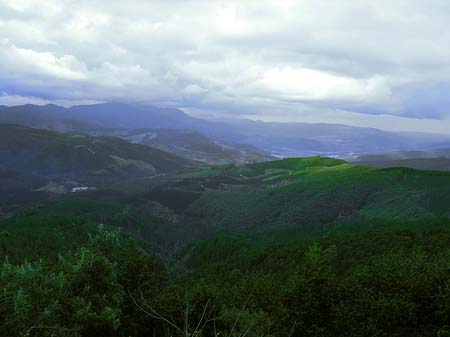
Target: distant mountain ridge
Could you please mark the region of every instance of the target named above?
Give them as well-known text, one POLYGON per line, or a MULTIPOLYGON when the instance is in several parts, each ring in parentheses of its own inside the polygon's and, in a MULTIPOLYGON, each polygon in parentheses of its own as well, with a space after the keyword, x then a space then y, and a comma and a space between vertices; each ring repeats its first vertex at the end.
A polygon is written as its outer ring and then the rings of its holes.
POLYGON ((450 148, 446 149, 437 149, 425 151, 399 151, 380 154, 374 154, 360 155, 349 159, 357 164, 380 168, 401 167, 405 167, 424 170, 433 170, 450 171, 450 148))
POLYGON ((59 131, 101 132, 101 130, 114 128, 130 130, 137 129, 168 129, 196 131, 214 139, 231 144, 243 144, 250 145, 262 151, 282 157, 295 156, 322 155, 331 156, 349 153, 380 153, 388 151, 407 150, 427 150, 439 147, 450 147, 450 136, 422 133, 402 133, 388 132, 372 128, 365 128, 333 124, 281 123, 272 123, 238 119, 223 121, 213 121, 194 118, 175 108, 163 108, 151 106, 136 106, 119 103, 104 103, 102 104, 75 106, 70 108, 66 108, 53 105, 41 106, 27 105, 11 107, 0 106, 0 122, 21 124, 39 128, 44 128, 59 131))
POLYGON ((100 104, 75 106, 68 108, 52 104, 41 106, 29 104, 9 107, 5 106, 0 106, 0 123, 12 123, 26 125, 33 127, 52 129, 55 131, 87 131, 100 128, 139 128, 150 123, 156 128, 165 127, 175 128, 190 118, 181 111, 177 109, 150 107, 146 109, 119 103, 104 103, 100 104))
POLYGON ((0 123, 10 123, 62 132, 81 132, 96 136, 110 136, 119 137, 133 143, 146 145, 176 154, 186 158, 203 161, 212 164, 236 162, 245 163, 273 159, 272 157, 250 145, 234 144, 208 137, 195 130, 193 119, 177 109, 150 107, 145 109, 122 104, 105 103, 93 105, 77 106, 66 108, 54 105, 39 106, 33 105, 27 105, 11 107, 0 106, 0 123), (150 133, 156 137, 148 137, 150 133))
POLYGON ((355 157, 352 161, 362 161, 366 162, 375 161, 398 160, 413 159, 422 158, 420 159, 435 158, 450 158, 450 148, 443 148, 439 149, 435 149, 424 151, 401 151, 389 152, 378 154, 366 154, 360 155, 355 157))
POLYGON ((115 137, 119 137, 133 143, 146 145, 166 151, 171 152, 179 156, 204 162, 210 164, 241 163, 247 163, 271 160, 276 159, 250 145, 234 144, 230 144, 226 142, 210 138, 196 131, 160 128, 154 128, 150 129, 134 129, 130 130, 122 129, 116 129, 102 130, 100 134, 109 134, 115 137))
POLYGON ((417 158, 394 160, 377 161, 359 162, 355 162, 357 164, 379 168, 383 168, 402 167, 411 168, 421 170, 447 171, 450 171, 450 158, 438 157, 440 158, 417 158))

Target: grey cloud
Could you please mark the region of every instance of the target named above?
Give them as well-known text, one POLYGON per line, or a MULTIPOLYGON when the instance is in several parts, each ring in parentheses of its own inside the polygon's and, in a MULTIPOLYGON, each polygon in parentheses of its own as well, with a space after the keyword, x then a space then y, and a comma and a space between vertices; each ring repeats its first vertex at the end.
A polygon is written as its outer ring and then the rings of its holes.
POLYGON ((342 111, 352 111, 362 115, 360 120, 373 121, 370 115, 390 115, 408 118, 435 119, 450 119, 448 94, 450 89, 450 4, 446 1, 399 0, 395 1, 306 1, 159 1, 41 0, 0 0, 0 91, 16 96, 56 101, 122 101, 182 106, 191 111, 203 110, 218 114, 257 115, 270 119, 286 120, 293 116, 311 118, 348 121, 342 111))

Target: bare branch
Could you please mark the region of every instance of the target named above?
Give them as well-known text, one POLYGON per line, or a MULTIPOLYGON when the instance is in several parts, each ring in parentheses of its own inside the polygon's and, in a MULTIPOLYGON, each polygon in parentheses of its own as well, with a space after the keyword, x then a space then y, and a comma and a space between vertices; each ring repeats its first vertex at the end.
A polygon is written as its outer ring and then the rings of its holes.
MULTIPOLYGON (((209 298, 205 306, 200 319, 194 331, 194 335, 196 333, 200 326, 204 318, 205 314, 210 302, 209 298)), ((203 325, 202 329, 203 329, 205 325, 203 325)), ((205 323, 206 324, 207 320, 205 323)))
POLYGON ((252 296, 254 288, 247 298, 237 317, 229 334, 228 337, 231 337, 232 333, 234 330, 240 318, 241 314, 245 309, 248 303, 251 296, 252 296))
POLYGON ((130 297, 135 305, 143 312, 147 315, 155 319, 164 321, 164 322, 168 324, 177 330, 178 332, 183 333, 183 331, 174 323, 167 319, 161 315, 159 313, 146 303, 146 304, 152 312, 147 311, 144 307, 137 302, 134 297, 130 292, 128 292, 130 297))
POLYGON ((296 325, 296 323, 295 321, 291 329, 289 336, 290 337, 293 335, 296 325))

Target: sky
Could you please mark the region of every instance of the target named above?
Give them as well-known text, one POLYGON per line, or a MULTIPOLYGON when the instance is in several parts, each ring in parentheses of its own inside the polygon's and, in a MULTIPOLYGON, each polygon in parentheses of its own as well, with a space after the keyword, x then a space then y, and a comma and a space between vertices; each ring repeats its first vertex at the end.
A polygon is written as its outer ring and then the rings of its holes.
POLYGON ((5 105, 54 103, 66 106, 110 101, 178 107, 193 115, 203 117, 244 117, 258 120, 339 123, 393 130, 450 133, 450 1, 444 0, 296 0, 218 1, 162 0, 0 0, 0 103, 5 105))

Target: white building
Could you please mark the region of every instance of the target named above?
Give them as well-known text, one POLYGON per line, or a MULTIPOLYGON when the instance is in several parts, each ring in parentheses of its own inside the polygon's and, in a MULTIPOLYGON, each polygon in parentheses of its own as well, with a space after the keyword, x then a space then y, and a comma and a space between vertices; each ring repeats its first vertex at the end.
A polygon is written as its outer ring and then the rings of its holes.
POLYGON ((91 190, 92 188, 85 186, 79 186, 81 187, 76 187, 72 188, 71 192, 74 193, 81 192, 85 192, 91 190))

